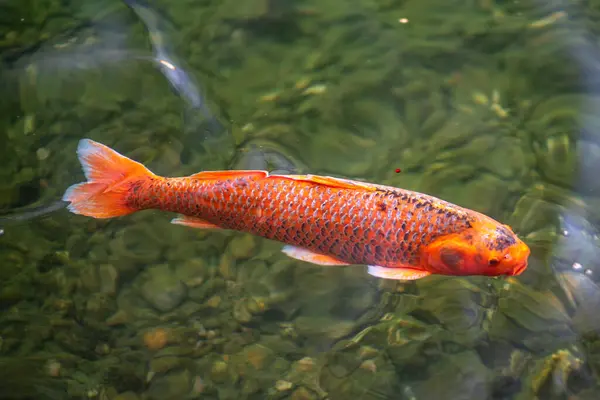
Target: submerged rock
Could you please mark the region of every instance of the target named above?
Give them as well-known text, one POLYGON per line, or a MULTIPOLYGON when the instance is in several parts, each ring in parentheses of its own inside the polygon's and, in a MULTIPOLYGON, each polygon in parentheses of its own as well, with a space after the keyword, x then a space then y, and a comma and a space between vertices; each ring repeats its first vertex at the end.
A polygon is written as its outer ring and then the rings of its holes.
POLYGON ((572 329, 569 316, 564 306, 558 298, 550 291, 537 291, 513 279, 510 279, 500 287, 497 309, 490 320, 489 335, 492 340, 506 340, 516 345, 523 346, 533 352, 550 351, 574 340, 576 335, 572 329))
POLYGON ((117 395, 114 399, 115 400, 138 400, 140 399, 138 395, 136 393, 129 391, 117 395))
POLYGON ((194 378, 191 372, 185 369, 183 370, 173 371, 163 376, 157 377, 152 380, 148 389, 145 394, 149 400, 179 400, 185 398, 193 388, 194 382, 194 378))
POLYGON ((147 270, 143 278, 143 282, 140 287, 140 294, 148 303, 159 311, 164 312, 172 311, 176 307, 181 304, 187 295, 187 287, 171 269, 168 265, 156 265, 147 270))
POLYGON ((98 273, 100 285, 100 291, 107 294, 111 295, 115 295, 117 292, 119 281, 119 273, 117 269, 112 265, 108 264, 103 264, 98 267, 98 273))
POLYGON ((358 346, 352 342, 340 342, 326 356, 324 364, 320 370, 318 380, 320 389, 326 391, 329 399, 336 400, 342 400, 356 398, 373 400, 382 399, 403 398, 398 396, 399 379, 394 366, 390 359, 383 350, 372 349, 372 351, 365 351, 366 346, 358 346))
POLYGON ((429 366, 427 371, 430 378, 426 380, 413 385, 412 389, 415 394, 417 399, 442 399, 465 400, 485 400, 489 398, 490 384, 490 371, 483 365, 475 352, 467 351, 467 352, 445 356, 439 361, 429 366))

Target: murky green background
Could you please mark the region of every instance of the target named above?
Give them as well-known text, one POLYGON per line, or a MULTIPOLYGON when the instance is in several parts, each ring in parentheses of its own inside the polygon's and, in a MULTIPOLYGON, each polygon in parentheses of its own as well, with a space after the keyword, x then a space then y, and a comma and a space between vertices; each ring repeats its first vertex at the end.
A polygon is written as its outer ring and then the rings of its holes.
POLYGON ((158 25, 150 29, 133 10, 118 0, 2 0, 0 8, 0 399, 296 399, 600 399, 600 291, 599 287, 600 157, 600 51, 598 44, 600 1, 388 0, 199 0, 157 1, 150 10, 158 25), (529 269, 516 279, 432 277, 406 284, 370 278, 363 267, 323 268, 285 258, 278 243, 234 232, 206 232, 170 225, 171 214, 150 211, 112 220, 95 220, 68 213, 58 201, 68 186, 83 179, 75 151, 79 138, 98 140, 170 177, 207 169, 252 168, 342 176, 425 192, 485 213, 511 225, 533 250, 529 269), (173 85, 151 57, 158 43, 192 79, 183 88, 199 88, 201 104, 173 85))

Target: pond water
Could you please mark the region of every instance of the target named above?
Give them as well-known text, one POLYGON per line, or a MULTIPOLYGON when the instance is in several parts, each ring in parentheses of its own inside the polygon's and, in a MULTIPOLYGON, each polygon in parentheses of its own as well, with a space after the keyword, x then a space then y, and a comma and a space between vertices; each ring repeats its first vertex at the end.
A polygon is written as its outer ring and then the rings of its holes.
POLYGON ((108 400, 251 399, 335 400, 400 399, 600 399, 600 236, 600 51, 598 40, 600 1, 316 0, 44 1, 0 1, 0 280, 0 399, 97 399, 108 400), (103 143, 166 177, 184 176, 207 170, 249 169, 343 177, 426 193, 485 214, 510 226, 531 249, 528 269, 517 277, 431 276, 411 282, 381 279, 368 275, 364 266, 324 267, 292 259, 281 252, 283 244, 246 233, 195 229, 170 224, 172 213, 149 210, 113 219, 96 219, 70 213, 61 199, 68 186, 85 180, 75 150, 84 137, 103 143))

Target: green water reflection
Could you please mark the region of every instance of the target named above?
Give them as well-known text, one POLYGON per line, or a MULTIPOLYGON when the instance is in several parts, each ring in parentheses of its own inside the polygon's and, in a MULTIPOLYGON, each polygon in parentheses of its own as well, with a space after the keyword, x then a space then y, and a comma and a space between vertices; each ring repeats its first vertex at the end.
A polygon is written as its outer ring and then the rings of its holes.
POLYGON ((571 2, 418 0, 291 1, 283 0, 154 2, 148 17, 157 23, 151 28, 123 1, 9 1, 0 2, 0 229, 0 399, 294 399, 594 399, 600 396, 599 240, 600 206, 600 155, 597 44, 599 1, 571 2), (113 220, 95 220, 70 214, 56 202, 67 187, 83 178, 74 151, 83 136, 105 143, 166 176, 186 175, 206 169, 247 168, 341 176, 422 191, 488 214, 512 226, 533 250, 528 271, 516 279, 431 277, 412 283, 385 282, 368 276, 363 267, 321 268, 284 257, 280 244, 238 233, 198 231, 170 225, 170 215, 149 211, 113 220), (151 58, 161 45, 186 73, 181 87, 151 58))

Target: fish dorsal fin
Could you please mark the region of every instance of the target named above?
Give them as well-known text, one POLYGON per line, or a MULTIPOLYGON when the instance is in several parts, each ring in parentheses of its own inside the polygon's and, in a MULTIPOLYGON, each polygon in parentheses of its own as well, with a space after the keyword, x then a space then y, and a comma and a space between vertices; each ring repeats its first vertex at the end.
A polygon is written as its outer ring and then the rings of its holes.
POLYGON ((275 174, 271 175, 266 171, 258 170, 230 170, 228 171, 203 171, 190 176, 190 178, 205 180, 219 180, 232 179, 244 177, 253 178, 267 178, 288 179, 300 182, 312 183, 342 189, 358 189, 370 191, 376 191, 378 186, 367 183, 345 179, 326 176, 308 175, 279 175, 275 174))
POLYGON ((271 177, 276 177, 286 179, 290 179, 295 181, 313 183, 330 187, 344 189, 358 189, 370 191, 374 191, 378 189, 373 185, 367 183, 339 178, 336 178, 327 176, 305 175, 271 175, 271 177))
POLYGON ((230 170, 226 171, 205 171, 194 174, 189 177, 192 178, 202 180, 222 180, 238 178, 244 177, 253 178, 264 178, 268 176, 268 172, 259 170, 230 170))

